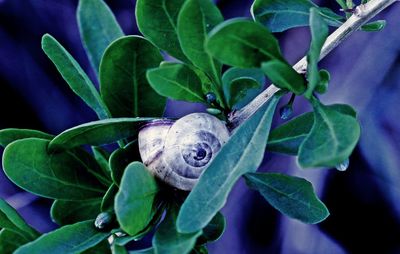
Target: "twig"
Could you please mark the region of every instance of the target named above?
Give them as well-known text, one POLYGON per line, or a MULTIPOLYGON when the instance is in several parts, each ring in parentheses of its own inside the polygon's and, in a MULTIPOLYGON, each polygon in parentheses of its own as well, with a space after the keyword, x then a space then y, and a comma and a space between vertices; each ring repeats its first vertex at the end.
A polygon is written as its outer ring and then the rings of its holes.
MULTIPOLYGON (((387 7, 399 0, 372 0, 365 4, 362 4, 355 8, 353 15, 328 37, 321 51, 320 60, 328 54, 349 36, 354 32, 360 29, 360 27, 382 11, 387 7)), ((233 129, 237 127, 252 115, 274 95, 278 90, 281 90, 272 84, 248 104, 240 110, 233 111, 229 116, 230 127, 233 129)), ((292 67, 299 73, 305 73, 307 69, 307 61, 305 56, 292 67)))

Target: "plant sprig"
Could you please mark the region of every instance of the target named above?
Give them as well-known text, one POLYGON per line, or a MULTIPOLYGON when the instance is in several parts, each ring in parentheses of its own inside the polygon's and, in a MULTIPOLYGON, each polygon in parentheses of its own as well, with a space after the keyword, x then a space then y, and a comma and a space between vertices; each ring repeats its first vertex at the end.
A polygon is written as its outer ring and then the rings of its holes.
POLYGON ((5 173, 16 185, 39 196, 54 200, 51 212, 52 219, 61 226, 57 230, 41 235, 23 221, 8 204, 0 199, 0 243, 11 236, 16 241, 1 248, 4 253, 42 253, 49 252, 66 253, 127 253, 126 244, 132 241, 140 241, 146 234, 153 234, 152 248, 128 253, 203 253, 207 253, 206 243, 218 240, 223 233, 227 222, 220 212, 232 188, 240 177, 244 177, 249 187, 257 191, 274 207, 285 215, 307 223, 319 223, 329 216, 329 210, 316 195, 310 183, 304 179, 277 173, 256 173, 266 149, 296 157, 301 168, 333 167, 347 160, 361 135, 354 108, 343 104, 325 105, 316 98, 316 93, 327 93, 330 76, 328 71, 319 69, 318 62, 355 30, 378 31, 384 27, 384 22, 365 23, 396 0, 369 0, 354 8, 352 1, 337 1, 341 8, 352 11, 352 15, 339 15, 329 9, 318 6, 309 0, 255 0, 251 9, 254 20, 240 19, 224 20, 218 8, 209 0, 138 0, 136 4, 136 18, 139 29, 144 36, 125 36, 111 11, 103 0, 80 0, 77 14, 80 33, 90 61, 99 79, 100 87, 99 92, 80 66, 57 40, 49 35, 43 36, 42 47, 72 90, 96 112, 100 120, 76 126, 55 136, 34 130, 18 129, 0 130, 0 145, 4 147, 3 162, 5 173), (198 183, 190 193, 173 189, 155 178, 141 161, 138 147, 137 134, 142 123, 162 117, 167 98, 202 103, 222 119, 226 120, 232 131, 231 137, 201 176, 198 183), (272 32, 279 32, 302 26, 309 26, 312 36, 308 55, 292 68, 281 53, 278 41, 272 32), (272 120, 279 100, 285 93, 305 97, 312 105, 313 111, 299 116, 271 131, 272 120), (121 146, 109 152, 100 146, 116 142, 121 146), (275 83, 261 93, 266 77, 275 83), (177 59, 169 62, 163 61, 162 51, 177 59), (328 37, 328 26, 339 27, 328 37), (92 145, 91 153, 80 146, 92 145), (281 8, 288 11, 282 15, 281 8))

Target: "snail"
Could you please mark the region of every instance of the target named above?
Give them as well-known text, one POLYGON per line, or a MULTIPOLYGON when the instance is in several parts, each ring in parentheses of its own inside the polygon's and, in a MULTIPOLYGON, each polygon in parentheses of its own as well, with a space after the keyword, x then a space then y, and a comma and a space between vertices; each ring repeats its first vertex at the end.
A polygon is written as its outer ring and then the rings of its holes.
POLYGON ((139 132, 138 137, 139 150, 142 161, 152 173, 163 181, 174 187, 182 190, 189 191, 193 188, 201 174, 220 150, 223 145, 229 140, 230 133, 224 123, 214 116, 204 113, 192 113, 181 118, 175 121, 164 119, 154 120, 144 125, 139 132))

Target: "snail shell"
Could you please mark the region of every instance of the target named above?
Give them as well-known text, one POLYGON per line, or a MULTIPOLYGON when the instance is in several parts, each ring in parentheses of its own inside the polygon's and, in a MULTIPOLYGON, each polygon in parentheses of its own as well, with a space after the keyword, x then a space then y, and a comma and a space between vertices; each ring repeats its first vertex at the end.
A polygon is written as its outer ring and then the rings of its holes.
POLYGON ((194 113, 181 118, 175 122, 168 120, 159 120, 153 121, 147 124, 140 130, 138 139, 140 155, 144 163, 151 172, 159 178, 169 184, 181 190, 191 190, 197 182, 199 177, 229 138, 229 131, 222 121, 211 115, 204 113, 194 113))

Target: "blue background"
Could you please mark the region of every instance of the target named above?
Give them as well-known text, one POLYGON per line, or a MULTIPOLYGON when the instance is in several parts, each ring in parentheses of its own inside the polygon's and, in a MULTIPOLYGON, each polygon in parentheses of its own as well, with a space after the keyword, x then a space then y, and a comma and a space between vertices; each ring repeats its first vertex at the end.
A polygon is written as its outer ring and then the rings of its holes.
MULTIPOLYGON (((388 20, 387 26, 382 32, 376 33, 357 32, 343 43, 321 62, 321 67, 328 69, 331 73, 330 91, 320 99, 325 103, 349 103, 357 109, 362 126, 361 140, 350 160, 350 168, 345 172, 339 172, 333 169, 303 171, 298 168, 294 158, 267 153, 260 171, 282 172, 307 178, 312 182, 318 194, 330 210, 331 216, 320 225, 306 225, 282 216, 267 204, 261 196, 246 187, 242 180, 235 186, 223 211, 228 223, 224 236, 217 242, 209 245, 210 253, 286 253, 290 254, 345 253, 400 253, 400 73, 400 34, 399 30, 400 4, 395 4, 379 16, 388 20)), ((41 36, 49 32, 61 42, 93 78, 93 73, 81 44, 75 16, 77 0, 0 0, 0 128, 32 128, 55 134, 73 126, 96 119, 95 115, 80 99, 76 97, 41 50, 40 46, 41 36)), ((39 198, 23 191, 14 185, 0 172, 0 196, 17 208, 30 224, 43 233, 55 228, 49 217, 50 200, 39 198)), ((307 28, 298 28, 277 35, 281 43, 282 51, 293 64, 306 53, 309 45, 309 32, 307 28)), ((108 2, 126 34, 138 34, 134 17, 134 0, 113 0, 108 2)), ((226 19, 239 16, 249 16, 250 0, 221 1, 217 1, 226 19)), ((195 106, 181 107, 181 102, 169 103, 168 116, 180 116, 200 108, 195 106)), ((303 100, 296 100, 294 112, 299 113, 310 108, 303 100)), ((333 1, 318 1, 321 5, 339 9, 333 1)), ((281 123, 278 118, 274 124, 281 123)))

